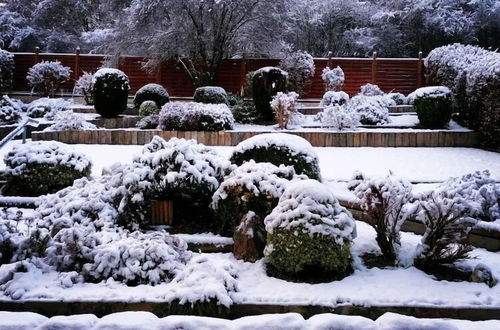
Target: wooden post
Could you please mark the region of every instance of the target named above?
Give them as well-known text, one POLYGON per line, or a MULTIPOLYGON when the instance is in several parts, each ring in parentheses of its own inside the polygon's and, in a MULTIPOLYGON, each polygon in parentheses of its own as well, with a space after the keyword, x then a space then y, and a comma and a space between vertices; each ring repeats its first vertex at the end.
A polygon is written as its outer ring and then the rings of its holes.
POLYGON ((240 92, 240 96, 244 97, 244 89, 246 73, 247 68, 246 63, 246 57, 244 52, 243 55, 240 61, 240 74, 239 78, 240 92))
POLYGON ((372 84, 376 84, 377 82, 377 51, 373 52, 372 61, 372 76, 371 78, 372 84))
POLYGON ((423 68, 423 55, 422 51, 419 51, 418 55, 417 68, 417 88, 423 87, 422 86, 423 68))
POLYGON ((40 47, 36 46, 35 49, 35 64, 39 63, 39 59, 40 47))
POLYGON ((74 78, 76 81, 79 77, 80 69, 80 47, 77 47, 76 50, 75 54, 74 71, 74 78))
POLYGON ((329 51, 328 53, 328 57, 327 68, 328 66, 331 70, 332 66, 332 53, 333 55, 332 51, 329 51))

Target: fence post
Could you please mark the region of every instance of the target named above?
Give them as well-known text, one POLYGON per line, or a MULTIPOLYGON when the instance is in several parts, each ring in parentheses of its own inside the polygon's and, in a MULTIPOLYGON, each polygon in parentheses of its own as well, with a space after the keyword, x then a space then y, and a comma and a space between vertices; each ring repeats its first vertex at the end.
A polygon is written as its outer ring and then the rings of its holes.
POLYGON ((244 97, 244 88, 246 72, 246 57, 244 52, 243 55, 240 61, 240 69, 239 82, 240 92, 240 96, 244 97))
POLYGON ((419 51, 418 55, 417 68, 417 88, 423 87, 422 86, 423 66, 423 55, 422 51, 419 51))
POLYGON ((39 63, 39 59, 40 47, 36 46, 35 49, 35 64, 39 63))
POLYGON ((332 66, 332 53, 333 55, 332 51, 329 51, 328 53, 328 57, 327 68, 328 66, 331 70, 332 66))
POLYGON ((79 77, 80 67, 80 47, 77 47, 76 50, 75 54, 74 71, 74 78, 76 81, 79 77))
POLYGON ((372 84, 376 84, 377 82, 377 51, 373 52, 372 61, 372 74, 371 81, 372 79, 372 84))

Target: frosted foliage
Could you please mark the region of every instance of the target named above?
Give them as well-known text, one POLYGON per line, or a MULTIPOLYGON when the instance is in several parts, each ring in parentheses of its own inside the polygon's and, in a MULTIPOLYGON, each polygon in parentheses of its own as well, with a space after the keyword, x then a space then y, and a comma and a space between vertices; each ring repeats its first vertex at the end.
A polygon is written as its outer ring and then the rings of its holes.
POLYGON ((115 76, 115 78, 124 82, 128 85, 128 76, 122 71, 118 69, 110 68, 103 68, 98 70, 98 71, 94 73, 92 83, 95 84, 96 80, 108 76, 115 76))
POLYGON ((83 116, 79 114, 72 111, 64 111, 56 114, 54 118, 54 123, 48 127, 43 130, 46 131, 63 131, 70 130, 77 131, 97 129, 97 126, 91 123, 87 122, 83 116))
POLYGON ((18 111, 16 111, 13 107, 9 106, 0 106, 0 126, 6 125, 13 124, 17 123, 21 118, 21 117, 18 111))
POLYGON ((339 67, 341 66, 337 66, 336 68, 331 69, 328 67, 324 68, 322 74, 322 78, 325 85, 326 90, 329 91, 340 91, 342 88, 344 84, 345 80, 345 76, 343 70, 339 67))
POLYGON ((13 86, 14 70, 15 68, 14 55, 7 51, 0 49, 0 93, 5 92, 11 90, 13 86))
POLYGON ((371 96, 357 95, 349 100, 346 106, 350 111, 357 112, 360 116, 360 122, 365 125, 381 125, 385 124, 390 123, 389 110, 388 112, 387 104, 388 100, 381 96, 371 96))
POLYGON ((59 165, 68 167, 82 172, 92 164, 90 162, 84 154, 74 151, 73 149, 62 143, 52 141, 50 142, 30 142, 23 144, 15 145, 10 152, 4 156, 4 161, 6 165, 5 173, 11 175, 18 176, 23 174, 27 168, 27 164, 45 164, 53 166, 59 165))
POLYGON ((80 95, 84 97, 87 104, 93 104, 93 73, 86 72, 84 71, 82 75, 76 82, 74 87, 73 94, 80 95))
POLYGON ((360 114, 352 110, 345 106, 332 105, 328 106, 319 114, 321 119, 321 126, 325 128, 333 128, 339 130, 347 129, 352 128, 359 126, 360 122, 360 114))
POLYGON ((26 77, 30 86, 32 87, 35 92, 45 96, 54 95, 61 84, 69 79, 71 71, 69 67, 65 67, 58 61, 43 61, 30 68, 26 77))
POLYGON ((151 83, 152 84, 147 84, 141 87, 137 92, 137 94, 146 93, 144 92, 153 93, 159 95, 163 97, 168 98, 169 96, 168 92, 166 90, 162 85, 151 83))
POLYGON ((393 92, 394 93, 390 93, 386 94, 387 97, 391 99, 395 102, 395 105, 405 105, 409 103, 408 97, 401 93, 397 93, 393 92))
POLYGON ((282 129, 287 128, 288 124, 292 122, 297 122, 300 114, 297 110, 296 105, 297 100, 299 96, 297 93, 293 92, 286 93, 278 92, 272 99, 270 103, 273 110, 276 118, 278 122, 278 126, 282 129))
POLYGON ((37 113, 40 113, 40 111, 44 111, 43 117, 49 120, 53 120, 58 113, 60 112, 69 110, 73 103, 72 101, 67 100, 60 98, 42 98, 35 100, 30 103, 27 108, 27 112, 30 117, 37 113))
POLYGON ((335 237, 336 243, 341 245, 345 242, 350 241, 356 237, 356 227, 355 222, 351 214, 337 202, 338 201, 328 187, 317 181, 313 180, 303 180, 291 184, 285 191, 281 197, 275 209, 264 220, 266 231, 272 234, 274 229, 278 228, 292 230, 297 229, 309 234, 311 237, 315 234, 335 237))
POLYGON ((280 62, 279 67, 288 73, 288 78, 289 90, 295 91, 300 95, 304 93, 304 90, 310 78, 314 76, 315 70, 314 59, 308 52, 299 51, 287 54, 284 59, 280 62))
POLYGON ((231 129, 234 123, 234 118, 228 106, 224 104, 207 104, 191 102, 171 102, 164 105, 161 110, 159 116, 159 128, 165 130, 179 129, 184 130, 216 130, 231 129))
POLYGON ((416 90, 410 94, 408 96, 408 101, 409 101, 411 105, 417 99, 427 98, 425 99, 433 98, 440 98, 451 97, 451 93, 450 89, 444 86, 429 86, 427 87, 423 87, 416 90))
POLYGON ((384 92, 380 89, 378 85, 368 83, 360 87, 360 93, 361 95, 370 96, 379 96, 384 95, 384 92))
POLYGON ((342 105, 346 104, 349 100, 349 96, 347 93, 340 91, 341 92, 327 91, 323 96, 322 101, 321 99, 320 106, 324 107, 332 105, 342 105))

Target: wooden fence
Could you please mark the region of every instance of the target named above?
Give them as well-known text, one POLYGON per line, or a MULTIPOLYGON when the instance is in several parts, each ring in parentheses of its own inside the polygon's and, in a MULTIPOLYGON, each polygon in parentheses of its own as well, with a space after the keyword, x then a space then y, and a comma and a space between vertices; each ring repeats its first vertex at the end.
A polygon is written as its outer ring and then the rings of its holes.
MULTIPOLYGON (((321 76, 322 69, 327 66, 339 66, 343 69, 346 78, 344 90, 351 95, 355 94, 359 91, 359 87, 367 83, 374 83, 378 85, 386 92, 395 91, 407 94, 422 86, 424 71, 422 58, 402 58, 396 59, 374 58, 315 58, 316 71, 304 98, 321 98, 324 92, 324 88, 321 76)), ((166 87, 171 96, 188 97, 193 95, 194 87, 187 75, 175 61, 164 61, 155 74, 149 74, 141 69, 141 65, 148 58, 140 57, 124 56, 120 58, 119 68, 129 76, 132 94, 145 83, 158 83, 166 87)), ((29 68, 40 61, 49 61, 58 60, 64 65, 72 68, 72 79, 62 86, 62 92, 69 92, 73 90, 75 80, 85 71, 94 73, 101 65, 106 55, 97 55, 81 54, 77 53, 73 54, 25 53, 15 53, 15 68, 14 91, 30 91, 26 78, 29 68)), ((279 59, 229 59, 223 61, 216 74, 215 85, 221 86, 229 92, 236 93, 240 91, 243 84, 246 73, 267 66, 274 66, 279 63, 279 59)))

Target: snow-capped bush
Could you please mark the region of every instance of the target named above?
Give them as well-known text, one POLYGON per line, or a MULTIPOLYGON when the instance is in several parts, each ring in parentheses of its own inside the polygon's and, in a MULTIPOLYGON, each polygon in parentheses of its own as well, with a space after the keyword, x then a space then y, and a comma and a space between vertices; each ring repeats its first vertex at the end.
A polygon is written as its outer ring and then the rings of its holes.
POLYGON ((293 92, 286 93, 278 92, 272 99, 271 103, 271 107, 274 111, 275 117, 278 123, 278 127, 282 129, 286 129, 289 122, 293 122, 296 117, 300 116, 300 113, 297 111, 296 106, 297 100, 299 96, 297 93, 293 92))
POLYGON ((304 174, 313 179, 320 179, 319 157, 308 141, 298 136, 284 133, 268 133, 266 134, 260 134, 239 143, 235 148, 230 158, 231 162, 239 166, 248 161, 253 160, 256 162, 268 162, 278 166, 282 164, 288 166, 293 166, 297 174, 304 174))
POLYGON ((43 130, 46 131, 64 131, 68 130, 77 131, 97 129, 95 125, 86 121, 85 117, 80 114, 76 113, 72 111, 63 111, 57 113, 53 119, 54 123, 48 127, 43 130))
POLYGON ((170 97, 167 91, 162 85, 156 84, 150 83, 152 84, 147 84, 140 88, 136 93, 133 101, 136 108, 139 108, 143 102, 148 101, 154 101, 157 107, 160 108, 164 105, 170 101, 170 97))
POLYGON ((31 102, 27 107, 26 111, 28 116, 34 118, 39 118, 44 117, 49 120, 53 120, 58 113, 69 110, 73 102, 60 98, 41 98, 31 102))
POLYGON ((386 96, 394 101, 397 106, 403 105, 407 105, 409 101, 407 97, 404 94, 400 93, 392 92, 387 94, 386 95, 386 96))
POLYGON ((328 67, 324 68, 322 72, 322 79, 325 85, 325 90, 328 91, 341 91, 342 88, 345 82, 345 76, 343 70, 339 67, 341 66, 337 66, 336 68, 331 69, 328 67))
POLYGON ((0 93, 3 93, 9 91, 13 88, 13 83, 15 64, 14 59, 14 55, 7 51, 0 49, 0 93))
POLYGON ((139 110, 139 115, 142 116, 148 116, 156 114, 159 112, 159 109, 154 101, 145 101, 140 105, 139 110))
POLYGON ((215 212, 215 217, 218 233, 231 236, 245 215, 250 211, 254 212, 261 222, 272 210, 277 204, 279 198, 291 180, 301 178, 303 176, 296 176, 294 167, 281 165, 278 167, 270 163, 256 163, 252 159, 237 168, 227 176, 213 195, 211 207, 215 212))
POLYGON ((70 68, 64 66, 58 61, 43 61, 36 64, 29 69, 27 76, 27 80, 33 91, 43 96, 54 96, 58 90, 61 84, 69 80, 71 72, 70 68))
POLYGON ((263 121, 271 122, 275 120, 275 116, 270 104, 273 96, 280 92, 286 92, 287 87, 288 73, 276 67, 264 67, 255 71, 252 76, 252 90, 255 106, 263 121))
POLYGON ((320 103, 320 106, 325 107, 332 105, 345 105, 349 100, 349 95, 346 93, 341 91, 337 92, 333 91, 327 91, 323 96, 323 97, 320 103))
POLYGON ((9 106, 15 109, 16 111, 21 112, 25 112, 27 109, 27 105, 19 99, 15 99, 11 98, 7 95, 3 95, 0 99, 0 107, 3 106, 9 106))
POLYGON ((378 85, 368 83, 360 87, 360 94, 366 96, 380 96, 384 95, 384 92, 380 89, 378 85))
POLYGON ((76 82, 75 85, 73 92, 76 95, 82 95, 87 105, 94 105, 93 78, 94 74, 92 73, 86 72, 84 71, 82 75, 76 82))
POLYGON ((236 122, 245 124, 248 123, 255 123, 260 120, 260 116, 255 107, 253 100, 245 100, 237 95, 233 94, 228 94, 228 98, 231 111, 236 122))
POLYGON ((5 192, 9 194, 35 196, 55 192, 72 184, 74 180, 86 176, 90 175, 91 164, 85 155, 74 151, 63 144, 58 142, 33 142, 14 146, 13 149, 4 156, 4 161, 6 165, 5 174, 7 182, 5 188, 5 192))
POLYGON ((159 115, 153 114, 154 115, 147 116, 143 118, 135 125, 141 129, 155 129, 158 127, 159 123, 159 115))
POLYGON ((432 86, 428 87, 419 88, 408 96, 409 102, 414 105, 421 125, 425 128, 443 128, 450 121, 452 113, 452 97, 451 92, 447 87, 441 86, 432 86))
POLYGON ((18 123, 21 118, 21 116, 19 112, 15 110, 12 106, 0 106, 0 126, 8 125, 18 123))
POLYGON ((426 229, 421 243, 417 248, 415 263, 416 266, 425 270, 430 269, 440 264, 451 264, 458 260, 466 258, 472 247, 466 242, 469 232, 475 224, 476 221, 471 218, 474 214, 474 208, 464 199, 454 192, 439 192, 433 191, 422 195, 417 202, 419 209, 416 218, 424 224, 426 229))
POLYGON ((193 98, 194 102, 200 103, 211 104, 224 104, 228 105, 229 104, 228 100, 228 96, 226 92, 222 87, 212 86, 204 86, 196 89, 194 93, 193 98))
POLYGON ((304 51, 298 51, 287 54, 280 62, 278 67, 288 73, 288 90, 293 91, 300 95, 303 95, 308 84, 315 73, 315 69, 314 60, 312 56, 308 53, 304 51))
POLYGON ((327 106, 321 113, 317 114, 321 121, 321 126, 325 128, 333 128, 339 130, 353 128, 359 126, 360 122, 360 116, 358 112, 353 111, 349 108, 345 106, 333 105, 327 106))
POLYGON ((268 236, 268 241, 264 252, 268 263, 280 273, 286 276, 299 277, 312 273, 317 277, 322 274, 338 277, 345 276, 350 267, 350 243, 356 236, 356 226, 353 217, 346 209, 341 206, 328 187, 314 180, 303 180, 291 184, 284 192, 277 205, 264 221, 268 236))
POLYGON ((413 210, 407 204, 412 196, 412 187, 410 183, 402 179, 396 178, 391 174, 386 177, 380 178, 368 179, 358 184, 354 191, 354 193, 362 210, 367 213, 368 219, 368 223, 373 226, 376 232, 376 240, 384 257, 389 261, 396 262, 400 245, 400 231, 401 227, 405 221, 411 214, 413 210))
POLYGON ((359 114, 361 124, 366 125, 381 125, 385 124, 390 123, 390 119, 386 101, 383 97, 373 96, 356 95, 352 98, 349 101, 346 105, 346 108, 350 110, 359 114))
POLYGON ((215 131, 231 129, 234 123, 234 117, 226 104, 207 104, 191 102, 170 102, 163 106, 159 115, 159 128, 163 130, 199 131, 215 131))
POLYGON ((118 69, 104 68, 99 70, 94 74, 93 81, 94 103, 96 112, 105 118, 110 118, 115 117, 124 112, 127 108, 128 94, 130 88, 128 76, 118 69))

